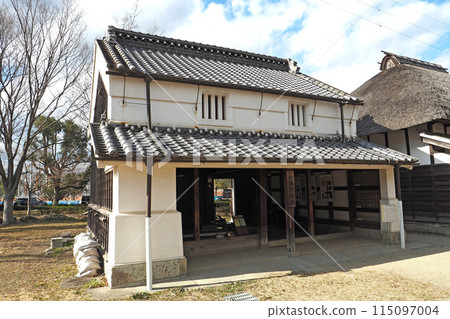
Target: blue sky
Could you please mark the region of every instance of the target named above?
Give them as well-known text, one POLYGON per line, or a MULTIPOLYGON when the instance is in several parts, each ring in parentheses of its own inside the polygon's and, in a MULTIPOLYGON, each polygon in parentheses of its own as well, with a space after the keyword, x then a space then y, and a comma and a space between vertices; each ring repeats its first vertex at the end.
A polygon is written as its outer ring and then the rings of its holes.
MULTIPOLYGON (((450 1, 398 0, 237 0, 138 0, 143 13, 137 18, 141 31, 145 32, 155 24, 163 30, 165 36, 223 46, 286 58, 292 58, 298 62, 303 72, 346 91, 350 92, 379 72, 379 63, 383 57, 382 50, 413 57, 441 64, 450 69, 450 1)), ((79 4, 85 13, 90 39, 103 36, 108 25, 115 23, 113 17, 119 17, 133 6, 134 1, 112 0, 79 0, 79 4)))

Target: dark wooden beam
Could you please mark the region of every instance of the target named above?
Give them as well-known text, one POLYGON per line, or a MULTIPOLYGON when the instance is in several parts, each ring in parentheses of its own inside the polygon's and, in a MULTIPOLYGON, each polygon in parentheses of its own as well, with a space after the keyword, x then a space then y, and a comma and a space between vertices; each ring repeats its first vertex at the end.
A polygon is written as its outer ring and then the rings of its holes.
POLYGON ((260 209, 258 229, 258 233, 260 237, 260 246, 262 247, 268 245, 268 235, 267 212, 267 196, 265 191, 267 188, 267 180, 266 171, 260 168, 259 173, 259 182, 260 186, 259 193, 259 205, 260 209))
POLYGON ((309 226, 308 231, 311 236, 315 236, 314 221, 314 206, 313 197, 312 186, 313 188, 312 179, 312 173, 310 169, 307 170, 307 171, 308 201, 308 210, 309 226))
POLYGON ((404 128, 406 129, 403 129, 405 134, 405 139, 406 145, 407 155, 411 155, 410 143, 409 139, 409 135, 408 128, 404 128))
POLYGON ((286 226, 287 246, 287 250, 289 254, 295 252, 295 234, 294 213, 295 203, 296 205, 295 198, 295 179, 293 170, 284 170, 283 178, 284 182, 285 207, 286 213, 285 218, 286 216, 286 226))
POLYGON ((194 168, 194 182, 195 180, 194 189, 194 240, 196 241, 200 240, 200 196, 199 188, 200 184, 199 175, 199 170, 198 168, 194 168))
POLYGON ((385 146, 385 147, 389 148, 389 143, 388 132, 384 132, 385 146))
POLYGON ((347 170, 347 180, 348 190, 349 210, 349 216, 351 228, 352 233, 353 232, 355 227, 356 215, 356 204, 355 187, 354 182, 353 171, 349 170, 347 170))
MULTIPOLYGON (((435 164, 434 154, 434 150, 432 145, 429 145, 430 157, 430 164, 433 165, 435 164)), ((432 122, 428 122, 427 125, 427 131, 431 133, 433 133, 433 124, 432 122)))

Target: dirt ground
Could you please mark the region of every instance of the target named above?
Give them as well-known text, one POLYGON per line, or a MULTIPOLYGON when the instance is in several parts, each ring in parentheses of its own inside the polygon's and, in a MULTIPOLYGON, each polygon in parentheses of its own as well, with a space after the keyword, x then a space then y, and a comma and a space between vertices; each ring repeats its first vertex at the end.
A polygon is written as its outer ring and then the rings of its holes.
MULTIPOLYGON (((439 284, 448 280, 448 271, 442 269, 442 265, 448 265, 450 251, 393 262, 388 262, 360 268, 348 272, 308 273, 302 273, 233 283, 203 288, 176 288, 155 292, 151 294, 141 293, 121 299, 124 300, 222 300, 225 296, 239 292, 246 292, 255 296, 260 300, 450 300, 450 283, 439 284)), ((66 221, 64 222, 37 222, 0 227, 0 300, 93 300, 88 289, 93 283, 87 284, 79 288, 67 289, 60 289, 61 280, 75 277, 76 269, 71 250, 59 250, 47 256, 44 252, 50 245, 50 238, 59 236, 63 232, 69 232, 73 235, 85 231, 86 221, 66 221)), ((93 285, 103 285, 101 281, 93 285)))
POLYGON ((71 250, 65 251, 59 250, 52 254, 45 255, 44 251, 50 247, 50 238, 60 236, 62 232, 70 232, 73 236, 86 230, 86 222, 76 222, 70 222, 19 224, 0 228, 0 300, 82 300, 89 299, 89 295, 80 289, 62 290, 59 287, 61 280, 71 277, 77 273, 71 250))

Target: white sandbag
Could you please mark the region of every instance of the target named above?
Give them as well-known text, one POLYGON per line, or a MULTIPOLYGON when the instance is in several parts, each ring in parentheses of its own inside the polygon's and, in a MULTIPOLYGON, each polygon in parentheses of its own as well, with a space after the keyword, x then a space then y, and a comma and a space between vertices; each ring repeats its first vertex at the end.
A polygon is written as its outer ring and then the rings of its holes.
POLYGON ((79 264, 78 269, 80 274, 82 274, 87 271, 89 270, 96 269, 102 269, 101 265, 99 263, 95 262, 87 262, 83 261, 79 264))
POLYGON ((80 273, 80 272, 75 276, 79 277, 95 277, 101 274, 102 272, 100 270, 96 269, 92 269, 90 270, 83 272, 85 273, 80 273))
POLYGON ((76 258, 80 251, 83 250, 90 248, 96 248, 101 246, 94 240, 90 238, 89 239, 83 238, 78 241, 79 242, 74 243, 74 257, 76 258))
POLYGON ((74 245, 74 252, 78 251, 79 250, 85 246, 94 245, 98 245, 98 243, 94 240, 91 238, 89 238, 83 237, 78 240, 75 240, 74 245))
POLYGON ((98 248, 88 248, 86 249, 80 250, 75 259, 78 261, 84 257, 91 256, 93 256, 100 257, 99 253, 97 249, 98 248))
POLYGON ((89 243, 96 242, 86 233, 81 233, 74 237, 74 240, 75 238, 73 249, 73 254, 75 258, 81 246, 83 246, 89 243))
POLYGON ((76 262, 77 266, 82 262, 96 262, 100 264, 100 258, 98 256, 92 255, 89 256, 83 255, 80 254, 81 257, 78 259, 76 259, 76 262))

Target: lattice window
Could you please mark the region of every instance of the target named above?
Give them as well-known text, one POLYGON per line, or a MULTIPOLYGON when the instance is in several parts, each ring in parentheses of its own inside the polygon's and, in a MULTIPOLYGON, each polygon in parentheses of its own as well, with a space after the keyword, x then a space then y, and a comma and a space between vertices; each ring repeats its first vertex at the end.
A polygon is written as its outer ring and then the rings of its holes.
POLYGON ((307 126, 306 117, 306 106, 301 104, 291 103, 289 106, 288 115, 288 119, 290 127, 291 126, 301 127, 305 127, 307 126))
POLYGON ((206 94, 202 94, 201 113, 201 118, 205 120, 220 120, 222 121, 226 120, 226 96, 222 95, 206 94))
POLYGON ((113 172, 111 171, 105 174, 104 169, 96 168, 95 161, 92 161, 91 166, 91 196, 90 200, 91 202, 107 209, 112 210, 113 196, 113 172))

